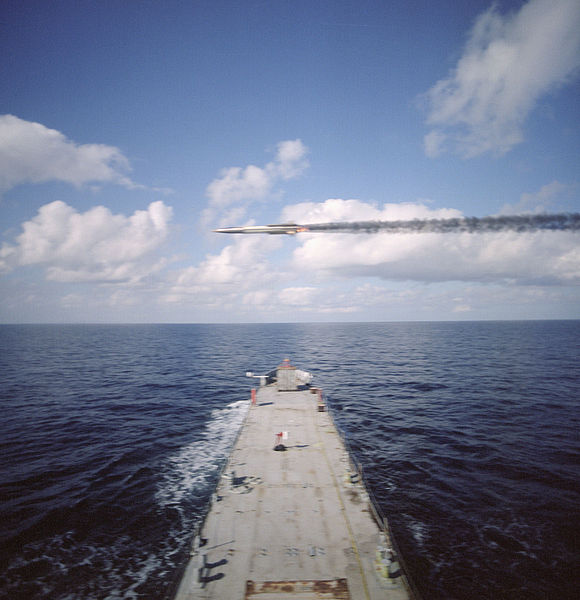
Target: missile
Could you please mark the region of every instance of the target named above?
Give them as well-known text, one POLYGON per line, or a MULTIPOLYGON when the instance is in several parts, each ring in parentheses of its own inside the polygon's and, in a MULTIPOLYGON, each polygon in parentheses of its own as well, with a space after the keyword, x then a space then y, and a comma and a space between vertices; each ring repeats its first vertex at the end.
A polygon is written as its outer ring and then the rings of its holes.
POLYGON ((300 232, 308 231, 308 228, 303 226, 292 223, 288 223, 286 224, 275 224, 259 226, 246 226, 221 228, 213 230, 215 232, 222 233, 245 234, 261 234, 263 233, 272 235, 285 234, 294 235, 300 232))

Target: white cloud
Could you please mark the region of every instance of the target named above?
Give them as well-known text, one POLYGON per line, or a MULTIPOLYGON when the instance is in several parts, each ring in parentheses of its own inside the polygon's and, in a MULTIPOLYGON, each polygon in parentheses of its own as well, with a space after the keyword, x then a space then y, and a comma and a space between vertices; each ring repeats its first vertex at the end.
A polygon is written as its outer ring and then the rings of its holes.
POLYGON ((281 177, 284 181, 298 176, 309 166, 306 157, 308 150, 301 140, 298 139, 294 140, 289 140, 278 143, 277 148, 278 152, 275 161, 265 167, 270 172, 272 177, 281 177))
POLYGON ((425 153, 433 158, 448 149, 468 158, 489 152, 503 154, 523 140, 523 124, 540 97, 565 83, 575 75, 580 64, 580 3, 576 0, 529 0, 518 12, 504 16, 500 15, 495 4, 476 20, 463 54, 456 67, 448 77, 439 81, 427 92, 426 97, 429 106, 428 123, 434 129, 425 136, 425 153))
POLYGON ((471 306, 466 304, 459 304, 455 306, 454 306, 452 310, 452 312, 457 313, 463 313, 472 312, 472 309, 473 310, 471 306))
POLYGON ((329 199, 322 203, 308 202, 286 206, 283 210, 282 221, 301 223, 315 223, 364 220, 410 220, 416 218, 449 218, 462 216, 459 210, 451 209, 440 209, 432 210, 423 204, 403 203, 385 203, 382 208, 354 199, 329 199))
MULTIPOLYGON (((385 233, 369 234, 315 233, 296 236, 300 246, 294 250, 293 264, 296 271, 319 276, 347 278, 373 277, 396 281, 443 282, 454 281, 506 281, 524 284, 580 284, 580 251, 577 234, 570 232, 557 232, 543 231, 528 233, 506 232, 482 234, 457 234, 395 234, 385 233)), ((459 212, 451 209, 432 210, 421 204, 387 204, 381 209, 353 200, 333 199, 321 204, 307 203, 285 208, 284 217, 304 223, 319 221, 376 219, 381 220, 436 218, 460 216, 459 212)))
POLYGON ((320 290, 314 287, 289 287, 281 290, 278 294, 278 299, 282 304, 297 307, 310 306, 315 298, 320 292, 320 290))
POLYGON ((208 186, 206 191, 210 201, 210 205, 220 208, 248 200, 262 199, 270 192, 273 182, 267 170, 253 165, 250 165, 242 169, 241 167, 232 167, 222 170, 221 177, 212 181, 208 186))
POLYGON ((129 162, 118 148, 102 144, 87 144, 79 145, 68 139, 60 132, 46 127, 42 124, 24 120, 12 115, 0 115, 0 194, 23 183, 40 183, 50 181, 62 181, 77 186, 90 183, 97 184, 112 183, 131 188, 143 188, 133 182, 127 175, 130 169, 129 162))
POLYGON ((274 294, 272 290, 267 289, 265 290, 257 290, 247 293, 243 295, 242 300, 243 305, 252 307, 255 309, 262 309, 271 305, 274 294))
POLYGON ((238 286, 246 287, 249 282, 258 280, 265 281, 269 278, 265 264, 264 257, 278 245, 278 240, 263 239, 259 236, 246 237, 237 237, 233 244, 227 246, 217 255, 208 255, 195 271, 195 278, 197 283, 206 284, 234 284, 238 286))
POLYGON ((435 282, 452 281, 510 281, 522 283, 567 284, 580 284, 580 256, 576 234, 567 232, 547 232, 525 233, 506 232, 490 234, 390 234, 385 233, 356 236, 351 234, 337 234, 327 239, 313 236, 293 253, 296 268, 327 272, 329 276, 350 277, 377 277, 388 280, 435 282))
POLYGON ((435 158, 442 153, 446 138, 446 135, 440 131, 434 130, 424 136, 424 150, 426 155, 430 158, 435 158))
POLYGON ((213 180, 206 188, 206 194, 209 199, 209 205, 204 214, 204 220, 208 222, 212 220, 225 209, 231 210, 232 205, 240 217, 245 214, 245 209, 251 202, 263 200, 273 193, 274 187, 280 180, 287 180, 298 176, 309 166, 306 157, 308 150, 300 139, 278 142, 276 157, 262 168, 254 165, 249 165, 244 168, 240 167, 231 167, 223 169, 219 178, 213 180))
POLYGON ((543 186, 536 193, 523 193, 517 203, 513 204, 507 204, 502 207, 500 214, 542 213, 551 208, 555 200, 572 191, 574 186, 567 185, 554 181, 543 186))
POLYGON ((16 238, 16 244, 4 244, 0 252, 0 269, 7 271, 19 266, 40 265, 46 268, 47 279, 64 282, 105 282, 136 281, 144 276, 161 268, 166 262, 153 260, 152 253, 166 239, 173 210, 161 201, 151 203, 146 210, 139 210, 129 217, 113 214, 104 206, 97 206, 81 214, 64 202, 56 201, 41 207, 37 215, 22 225, 23 232, 16 238))
POLYGON ((284 276, 280 269, 271 269, 267 256, 280 246, 282 240, 259 236, 240 236, 235 238, 234 242, 224 247, 219 254, 209 254, 198 266, 191 266, 176 272, 162 297, 162 302, 178 303, 194 301, 199 304, 225 307, 250 303, 251 298, 265 302, 270 293, 269 288, 284 276))

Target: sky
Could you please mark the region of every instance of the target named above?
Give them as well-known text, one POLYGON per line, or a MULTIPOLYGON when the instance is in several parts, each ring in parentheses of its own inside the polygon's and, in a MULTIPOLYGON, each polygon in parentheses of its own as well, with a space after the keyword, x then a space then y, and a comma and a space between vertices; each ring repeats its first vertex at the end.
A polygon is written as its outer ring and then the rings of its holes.
POLYGON ((580 0, 438 0, 331 0, 67 1, 3 0, 0 6, 0 323, 181 323, 580 319, 580 233, 557 231, 478 233, 301 233, 294 236, 228 235, 211 232, 218 226, 580 212, 580 0))

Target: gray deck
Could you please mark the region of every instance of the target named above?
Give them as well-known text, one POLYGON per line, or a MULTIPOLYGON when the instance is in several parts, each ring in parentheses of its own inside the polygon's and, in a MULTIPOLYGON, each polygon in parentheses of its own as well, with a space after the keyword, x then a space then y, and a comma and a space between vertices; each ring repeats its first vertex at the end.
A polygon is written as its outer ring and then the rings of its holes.
POLYGON ((317 411, 317 396, 308 391, 278 392, 274 386, 259 388, 256 405, 251 407, 218 487, 200 537, 206 542, 195 541, 190 560, 176 596, 176 600, 212 599, 219 600, 255 599, 266 600, 336 598, 368 600, 383 599, 402 600, 410 597, 402 577, 390 578, 382 575, 375 561, 380 531, 371 514, 369 498, 364 488, 350 482, 349 457, 328 413, 317 411), (274 451, 276 432, 288 431, 285 452, 274 451))

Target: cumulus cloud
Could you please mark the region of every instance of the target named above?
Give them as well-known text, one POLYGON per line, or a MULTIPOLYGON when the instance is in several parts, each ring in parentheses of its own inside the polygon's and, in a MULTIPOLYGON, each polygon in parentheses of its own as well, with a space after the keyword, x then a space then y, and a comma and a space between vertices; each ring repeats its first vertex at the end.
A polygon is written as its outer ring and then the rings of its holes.
POLYGON ((130 188, 143 188, 127 177, 130 167, 127 159, 118 148, 102 144, 76 144, 58 131, 48 128, 41 124, 24 120, 12 115, 0 115, 0 194, 23 183, 40 183, 50 181, 63 181, 73 185, 113 183, 130 188))
POLYGON ((455 68, 448 77, 437 82, 425 95, 429 110, 427 122, 433 129, 424 137, 425 153, 433 158, 449 150, 468 158, 487 153, 503 154, 522 141, 524 122, 541 96, 564 84, 576 75, 580 62, 580 5, 577 0, 530 0, 516 13, 502 16, 495 5, 477 18, 463 53, 455 68))
MULTIPOLYGON (((577 233, 541 231, 531 233, 507 232, 480 234, 437 234, 433 233, 407 234, 376 233, 372 234, 306 233, 296 238, 303 243, 293 252, 294 268, 303 272, 322 273, 330 277, 352 278, 375 277, 387 280, 431 282, 463 281, 490 282, 506 281, 524 284, 580 284, 580 252, 577 233)), ((422 204, 388 204, 379 208, 354 200, 331 199, 323 203, 306 203, 285 208, 284 217, 301 222, 319 222, 345 220, 383 220, 441 218, 462 216, 459 212, 452 209, 430 209, 422 204)))
POLYGON ((428 218, 450 218, 462 216, 460 211, 453 209, 440 209, 432 210, 423 204, 411 203, 386 203, 380 208, 374 205, 366 203, 356 199, 329 199, 322 203, 308 202, 287 206, 283 210, 282 217, 284 221, 300 223, 321 223, 328 222, 376 220, 382 221, 397 220, 406 220, 428 218))
POLYGON ((235 210, 238 217, 244 215, 246 207, 252 202, 263 200, 272 194, 275 185, 282 180, 288 180, 298 176, 309 166, 306 157, 308 150, 300 139, 283 141, 278 144, 275 159, 262 167, 251 165, 244 167, 230 167, 222 170, 220 177, 216 178, 207 186, 206 194, 209 199, 209 206, 204 215, 206 221, 212 220, 216 215, 225 210, 235 210))
POLYGON ((288 318, 288 312, 324 312, 331 304, 338 311, 343 310, 339 305, 344 298, 337 299, 335 294, 326 295, 321 287, 302 284, 302 273, 297 273, 287 266, 271 258, 284 244, 284 240, 277 236, 239 236, 217 254, 209 254, 199 265, 186 268, 174 273, 172 285, 168 286, 161 300, 167 304, 183 305, 193 302, 196 306, 238 314, 247 314, 251 320, 259 320, 265 315, 274 315, 283 320, 288 318), (299 282, 295 286, 289 282, 299 282))
POLYGON ((338 239, 325 240, 311 239, 295 252, 294 258, 298 267, 322 270, 343 277, 377 277, 387 280, 434 282, 453 281, 506 281, 527 284, 580 284, 580 254, 575 233, 540 232, 523 234, 507 232, 492 234, 400 234, 396 235, 378 234, 355 240, 342 236, 338 239))
MULTIPOLYGON (((187 267, 174 273, 165 293, 162 298, 163 302, 178 303, 193 301, 197 304, 222 308, 247 303, 254 293, 268 290, 281 277, 281 269, 275 270, 269 267, 268 255, 277 249, 282 242, 269 236, 239 236, 217 254, 209 254, 196 266, 187 267)), ((255 295, 255 299, 265 298, 268 293, 255 295)))
POLYGON ((541 187, 537 192, 531 193, 527 192, 522 194, 518 202, 514 204, 507 204, 503 206, 500 212, 503 215, 529 213, 540 213, 547 212, 552 206, 556 200, 572 192, 575 186, 563 184, 556 180, 541 187))
POLYGON ((46 268, 46 279, 63 282, 120 282, 135 281, 160 268, 165 262, 155 260, 152 256, 153 251, 161 245, 167 236, 172 215, 172 209, 161 201, 151 203, 146 210, 137 210, 132 216, 116 215, 103 206, 96 206, 82 214, 60 200, 41 206, 36 217, 22 224, 22 233, 16 237, 15 244, 4 243, 0 251, 0 270, 9 271, 17 267, 39 265, 46 268))
POLYGON ((301 307, 302 306, 310 306, 315 298, 320 292, 319 288, 303 286, 304 287, 290 287, 282 289, 278 294, 278 300, 285 305, 301 307))

